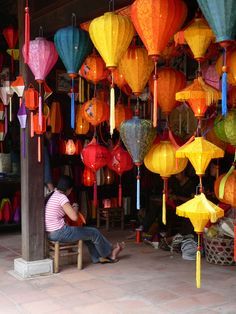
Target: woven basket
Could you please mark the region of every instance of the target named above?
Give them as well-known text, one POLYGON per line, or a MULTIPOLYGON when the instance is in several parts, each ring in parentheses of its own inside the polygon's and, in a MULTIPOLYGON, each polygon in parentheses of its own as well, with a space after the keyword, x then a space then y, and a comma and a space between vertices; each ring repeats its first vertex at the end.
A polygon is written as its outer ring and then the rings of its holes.
POLYGON ((235 264, 234 259, 234 239, 228 238, 219 238, 215 237, 211 238, 204 235, 204 240, 205 254, 207 262, 220 265, 233 265, 235 264))

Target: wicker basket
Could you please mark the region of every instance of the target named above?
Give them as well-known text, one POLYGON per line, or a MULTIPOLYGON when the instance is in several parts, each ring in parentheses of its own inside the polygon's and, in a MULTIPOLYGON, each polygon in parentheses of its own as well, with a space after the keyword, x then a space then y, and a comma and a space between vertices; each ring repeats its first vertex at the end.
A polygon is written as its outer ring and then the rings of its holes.
POLYGON ((207 262, 220 265, 235 265, 234 258, 234 239, 228 238, 219 238, 215 237, 211 238, 204 235, 204 240, 205 254, 207 262))

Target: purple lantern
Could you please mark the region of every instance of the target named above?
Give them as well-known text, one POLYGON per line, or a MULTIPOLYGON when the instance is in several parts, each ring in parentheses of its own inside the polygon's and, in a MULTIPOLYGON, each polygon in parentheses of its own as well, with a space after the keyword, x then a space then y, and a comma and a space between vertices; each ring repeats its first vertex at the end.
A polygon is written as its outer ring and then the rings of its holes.
POLYGON ((23 153, 24 158, 26 154, 25 149, 25 138, 26 140, 25 135, 25 130, 26 126, 27 114, 25 105, 24 101, 23 101, 18 111, 17 116, 20 123, 20 127, 22 128, 22 140, 23 146, 22 144, 23 152, 23 153))
MULTIPOLYGON (((35 77, 35 79, 39 85, 39 125, 42 126, 42 84, 50 71, 55 64, 58 58, 57 52, 53 42, 49 41, 42 37, 36 37, 35 40, 30 41, 29 46, 29 58, 27 63, 35 77)), ((23 52, 24 60, 26 57, 26 48, 24 44, 23 48, 23 52)))

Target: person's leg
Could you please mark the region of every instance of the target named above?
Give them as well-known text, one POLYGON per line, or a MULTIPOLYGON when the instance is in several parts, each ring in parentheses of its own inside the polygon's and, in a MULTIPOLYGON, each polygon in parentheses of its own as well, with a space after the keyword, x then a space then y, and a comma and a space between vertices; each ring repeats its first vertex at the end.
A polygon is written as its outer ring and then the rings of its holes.
POLYGON ((112 253, 112 245, 101 233, 98 229, 90 227, 75 227, 67 225, 57 231, 53 232, 49 234, 49 239, 55 241, 67 242, 71 242, 79 240, 83 240, 88 247, 93 262, 95 263, 99 261, 99 257, 109 257, 112 253))

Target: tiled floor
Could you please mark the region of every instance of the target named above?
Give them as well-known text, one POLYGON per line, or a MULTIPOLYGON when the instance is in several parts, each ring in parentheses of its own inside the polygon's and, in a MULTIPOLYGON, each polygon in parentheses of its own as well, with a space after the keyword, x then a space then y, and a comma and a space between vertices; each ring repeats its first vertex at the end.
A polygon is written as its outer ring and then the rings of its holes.
MULTIPOLYGON (((127 245, 125 250, 122 254, 119 262, 115 264, 95 265, 91 264, 89 257, 85 248, 84 269, 80 271, 76 269, 75 265, 65 266, 59 274, 26 280, 19 280, 7 273, 13 269, 13 260, 20 256, 21 244, 21 238, 19 233, 0 234, 0 314, 26 313, 39 314, 47 313, 68 314, 74 313, 93 314, 113 314, 117 313, 138 314, 159 314, 163 313, 168 314, 200 313, 209 314, 236 314, 236 266, 220 266, 208 264, 203 259, 202 266, 202 286, 200 290, 195 287, 195 262, 183 260, 180 254, 167 252, 162 250, 156 250, 145 244, 137 244, 132 240, 126 240, 127 245)), ((121 232, 114 231, 107 234, 108 238, 115 242, 115 240, 125 240, 130 234, 130 230, 121 232)))

